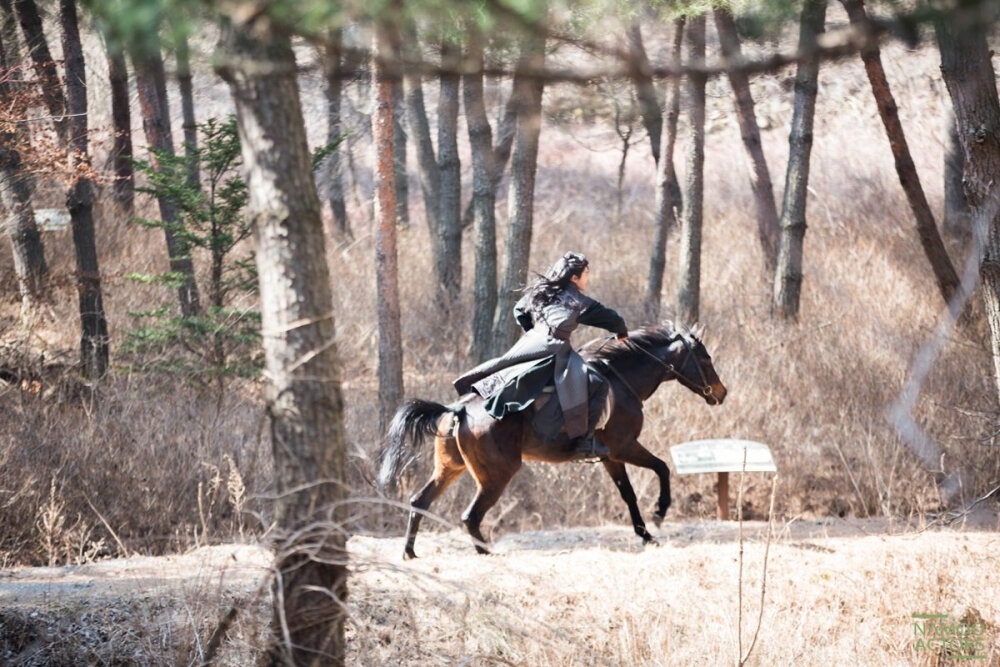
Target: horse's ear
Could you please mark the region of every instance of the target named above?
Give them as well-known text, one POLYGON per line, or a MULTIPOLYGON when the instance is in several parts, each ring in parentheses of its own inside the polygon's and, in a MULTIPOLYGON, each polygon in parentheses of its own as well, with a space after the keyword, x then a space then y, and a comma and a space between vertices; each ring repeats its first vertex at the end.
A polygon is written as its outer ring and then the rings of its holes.
POLYGON ((690 331, 692 335, 696 338, 700 340, 702 339, 706 329, 705 325, 699 322, 694 324, 690 331))

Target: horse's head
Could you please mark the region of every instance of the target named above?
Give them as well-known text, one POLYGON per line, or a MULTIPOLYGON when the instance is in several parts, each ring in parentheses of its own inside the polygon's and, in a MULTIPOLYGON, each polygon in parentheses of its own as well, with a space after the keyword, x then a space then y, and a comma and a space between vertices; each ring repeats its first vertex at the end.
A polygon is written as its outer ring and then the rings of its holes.
POLYGON ((719 378, 713 364, 711 357, 698 335, 688 332, 678 332, 676 338, 670 343, 667 351, 668 363, 672 365, 675 379, 693 392, 701 394, 710 405, 718 405, 723 402, 728 391, 719 378))

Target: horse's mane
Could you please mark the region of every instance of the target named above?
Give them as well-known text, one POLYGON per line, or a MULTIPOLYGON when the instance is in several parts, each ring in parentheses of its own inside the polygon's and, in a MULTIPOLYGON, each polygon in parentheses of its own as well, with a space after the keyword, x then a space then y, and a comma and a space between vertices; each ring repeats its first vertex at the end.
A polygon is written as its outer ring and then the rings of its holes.
MULTIPOLYGON (((630 333, 627 341, 609 341, 605 344, 592 351, 585 349, 580 351, 583 358, 589 362, 611 363, 634 352, 628 343, 633 343, 645 348, 658 347, 670 344, 679 337, 683 337, 684 333, 678 330, 672 322, 666 321, 657 326, 646 326, 630 333)), ((593 342, 584 347, 590 346, 593 342)))

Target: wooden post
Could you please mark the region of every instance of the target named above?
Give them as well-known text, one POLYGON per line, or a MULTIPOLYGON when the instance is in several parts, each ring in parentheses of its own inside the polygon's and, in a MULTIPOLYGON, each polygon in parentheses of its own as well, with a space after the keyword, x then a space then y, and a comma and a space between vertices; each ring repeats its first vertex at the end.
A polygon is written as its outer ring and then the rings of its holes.
POLYGON ((729 472, 718 472, 718 493, 717 516, 717 520, 729 520, 729 487, 728 489, 729 476, 729 472))

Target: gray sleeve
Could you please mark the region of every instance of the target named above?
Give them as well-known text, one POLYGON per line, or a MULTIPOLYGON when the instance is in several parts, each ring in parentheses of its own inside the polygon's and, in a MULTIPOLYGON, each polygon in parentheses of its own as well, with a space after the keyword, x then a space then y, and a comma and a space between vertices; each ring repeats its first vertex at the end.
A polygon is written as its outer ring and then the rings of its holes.
POLYGON ((515 319, 524 331, 529 331, 533 328, 534 324, 533 318, 530 311, 530 295, 526 294, 518 300, 514 307, 514 311, 515 319))

